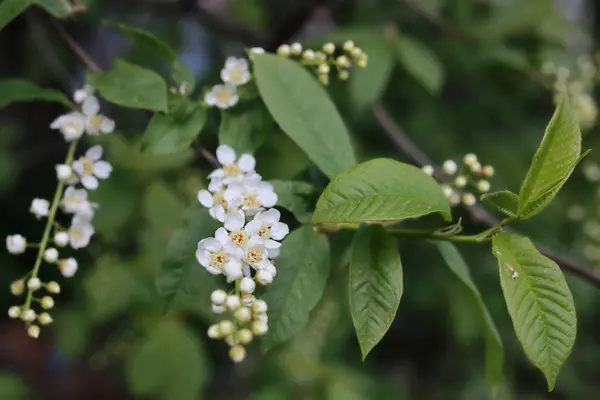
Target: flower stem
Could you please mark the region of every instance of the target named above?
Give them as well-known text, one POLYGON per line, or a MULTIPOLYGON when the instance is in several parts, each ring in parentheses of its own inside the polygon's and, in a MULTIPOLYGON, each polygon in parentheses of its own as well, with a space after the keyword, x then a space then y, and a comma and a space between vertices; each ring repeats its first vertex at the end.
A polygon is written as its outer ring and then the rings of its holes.
MULTIPOLYGON (((32 279, 37 277, 50 236, 51 231, 54 224, 55 216, 61 200, 65 184, 65 181, 59 180, 54 196, 48 216, 46 225, 39 247, 37 256, 31 275, 32 279)), ((65 163, 67 165, 71 165, 74 159, 75 150, 77 145, 77 139, 70 144, 65 163)), ((28 290, 26 301, 23 307, 23 310, 29 310, 30 308, 33 297, 33 291, 29 289, 28 290)))

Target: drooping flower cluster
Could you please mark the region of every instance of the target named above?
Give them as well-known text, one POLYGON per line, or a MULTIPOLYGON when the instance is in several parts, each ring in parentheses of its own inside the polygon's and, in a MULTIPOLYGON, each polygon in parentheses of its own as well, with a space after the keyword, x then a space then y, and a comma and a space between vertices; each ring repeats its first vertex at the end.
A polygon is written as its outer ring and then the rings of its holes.
POLYGON ((258 285, 269 285, 276 275, 276 268, 273 260, 278 256, 281 245, 280 241, 290 232, 288 226, 280 220, 280 212, 272 207, 277 203, 277 196, 269 183, 262 181, 262 177, 254 171, 255 163, 254 157, 248 154, 243 154, 238 158, 230 146, 220 145, 216 152, 218 161, 222 165, 209 175, 210 181, 208 189, 199 191, 198 199, 201 204, 209 209, 210 215, 224 224, 215 233, 214 237, 202 239, 198 244, 196 255, 198 262, 212 275, 224 275, 228 283, 235 283, 235 287, 228 293, 222 290, 216 290, 211 294, 212 308, 216 314, 230 313, 233 319, 224 319, 208 329, 208 336, 214 339, 223 339, 230 347, 230 357, 235 362, 241 362, 245 357, 245 345, 250 344, 254 336, 264 335, 268 330, 267 305, 264 300, 257 300, 254 293, 258 285))
POLYGON ((38 253, 33 270, 11 284, 11 292, 18 297, 28 290, 24 303, 10 307, 8 313, 11 318, 20 318, 26 323, 28 334, 36 339, 41 331, 39 325, 46 325, 52 322, 52 318, 47 311, 38 314, 33 308, 33 302, 39 303, 42 310, 48 310, 54 307, 52 295, 60 293, 60 285, 56 282, 42 282, 38 276, 43 262, 56 265, 63 276, 68 278, 74 276, 78 267, 77 259, 70 257, 60 257, 58 248, 69 246, 73 249, 85 249, 94 233, 94 228, 91 222, 98 204, 89 201, 87 190, 94 190, 99 186, 99 179, 107 179, 113 169, 108 162, 101 160, 103 152, 101 146, 93 146, 82 156, 75 160, 75 152, 78 141, 85 132, 89 135, 107 134, 114 130, 115 122, 100 114, 98 99, 93 96, 93 89, 87 86, 75 92, 73 99, 81 107, 81 111, 74 111, 58 117, 51 123, 50 127, 60 131, 66 141, 71 144, 64 164, 55 165, 58 185, 53 202, 39 198, 33 199, 29 211, 39 220, 46 218, 46 227, 40 243, 30 242, 19 234, 11 235, 6 238, 6 247, 11 254, 23 254, 27 247, 38 248, 38 253), (66 229, 56 221, 56 214, 59 208, 71 221, 66 229), (36 296, 42 288, 48 293, 41 297, 36 296), (76 188, 79 183, 84 188, 76 188))
MULTIPOLYGON (((490 165, 482 166, 475 154, 469 153, 464 156, 462 165, 460 167, 454 160, 446 160, 442 166, 442 173, 439 177, 445 195, 452 206, 456 206, 462 203, 467 206, 473 206, 477 201, 475 195, 466 190, 471 187, 480 193, 485 193, 489 192, 491 187, 490 182, 485 178, 491 178, 494 174, 494 168, 490 165)), ((422 167, 424 172, 433 177, 435 171, 432 165, 426 165, 422 167)))
POLYGON ((355 65, 359 68, 366 68, 368 61, 368 55, 350 39, 343 44, 341 50, 337 50, 335 44, 330 42, 324 44, 320 50, 304 49, 300 43, 294 43, 290 45, 284 44, 278 47, 277 54, 283 57, 298 57, 301 63, 312 68, 318 77, 319 81, 326 86, 329 82, 330 72, 335 69, 340 80, 348 80, 351 68, 355 65))
POLYGON ((549 61, 544 63, 541 68, 541 72, 551 80, 554 96, 554 103, 558 104, 563 93, 567 91, 573 108, 584 133, 597 122, 598 110, 593 95, 597 73, 597 69, 591 57, 587 55, 582 55, 577 60, 576 68, 570 69, 564 66, 557 66, 552 62, 549 61))

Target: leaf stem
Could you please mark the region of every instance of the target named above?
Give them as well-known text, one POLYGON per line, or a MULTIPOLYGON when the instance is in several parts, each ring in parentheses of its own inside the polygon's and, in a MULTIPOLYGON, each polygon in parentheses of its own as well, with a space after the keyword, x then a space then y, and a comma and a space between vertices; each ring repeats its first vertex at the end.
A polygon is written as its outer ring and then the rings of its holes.
POLYGON ((427 230, 416 230, 408 229, 392 228, 388 228, 387 232, 395 236, 405 237, 420 238, 424 238, 440 240, 452 242, 466 242, 477 243, 481 241, 480 234, 474 235, 455 235, 443 234, 435 231, 427 230))
MULTIPOLYGON (((37 256, 31 275, 32 279, 38 277, 38 275, 46 248, 49 240, 51 231, 54 224, 56 213, 60 203, 64 188, 66 182, 59 180, 48 216, 47 222, 39 247, 37 256)), ((67 165, 71 165, 74 159, 75 150, 77 145, 77 139, 70 144, 65 163, 67 165)), ((31 304, 33 297, 33 291, 29 288, 28 291, 26 301, 23 307, 25 311, 30 309, 31 304)))

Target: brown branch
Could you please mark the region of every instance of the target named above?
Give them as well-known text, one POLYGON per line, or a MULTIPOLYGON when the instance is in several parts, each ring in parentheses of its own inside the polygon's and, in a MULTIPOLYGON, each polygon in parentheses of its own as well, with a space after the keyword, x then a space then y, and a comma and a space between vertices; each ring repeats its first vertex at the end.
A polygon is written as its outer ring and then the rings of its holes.
MULTIPOLYGON (((372 114, 384 133, 390 140, 395 148, 404 154, 414 163, 419 166, 428 165, 435 165, 432 161, 408 136, 404 131, 392 118, 387 111, 381 104, 377 103, 372 108, 372 114)), ((557 263, 561 268, 595 284, 600 286, 600 274, 590 268, 575 260, 558 253, 544 246, 536 244, 536 246, 540 252, 557 263)), ((499 222, 497 218, 488 212, 481 206, 476 205, 469 207, 462 207, 471 221, 487 228, 491 228, 499 222)), ((436 167, 435 171, 440 171, 436 167)))
POLYGON ((62 39, 64 40, 67 45, 71 50, 89 70, 95 73, 101 73, 102 70, 77 42, 73 38, 65 29, 60 23, 55 20, 52 20, 53 23, 62 39))
POLYGON ((205 148, 199 143, 195 142, 194 146, 194 150, 207 160, 214 168, 220 168, 221 166, 219 162, 212 153, 205 148))

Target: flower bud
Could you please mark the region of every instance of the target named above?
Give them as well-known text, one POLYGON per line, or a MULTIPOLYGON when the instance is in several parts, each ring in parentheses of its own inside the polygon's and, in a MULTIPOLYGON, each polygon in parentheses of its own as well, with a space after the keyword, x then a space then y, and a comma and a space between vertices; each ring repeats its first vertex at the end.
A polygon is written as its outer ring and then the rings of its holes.
POLYGON ((238 336, 237 334, 238 340, 239 342, 246 345, 251 343, 253 339, 253 335, 251 330, 246 328, 245 328, 238 330, 238 336))
POLYGON ((490 165, 487 165, 482 168, 482 174, 487 177, 491 177, 494 176, 495 172, 494 168, 490 165))
POLYGON ((478 160, 477 156, 473 153, 469 153, 464 156, 463 161, 465 165, 469 166, 472 164, 476 163, 478 160))
POLYGON ((290 48, 291 54, 296 55, 300 55, 302 52, 302 46, 300 43, 296 42, 290 46, 290 48))
POLYGON ((325 85, 325 86, 329 84, 329 76, 327 75, 319 75, 318 78, 319 82, 323 85, 325 85))
POLYGON ((216 315, 223 314, 226 310, 226 308, 224 306, 215 304, 212 304, 212 309, 213 313, 218 314, 216 315))
POLYGON ((238 345, 232 347, 229 352, 229 357, 230 355, 231 360, 237 363, 241 362, 245 359, 246 353, 245 348, 242 346, 238 345))
POLYGON ((322 62, 326 61, 327 60, 327 56, 322 52, 321 51, 317 51, 316 53, 315 51, 315 60, 322 62))
POLYGON ((273 282, 273 275, 267 271, 265 270, 258 270, 255 276, 256 281, 261 284, 263 285, 267 285, 273 282))
POLYGON ((234 325, 232 321, 228 320, 224 320, 219 322, 219 330, 221 335, 224 336, 230 335, 234 330, 234 325))
POLYGON ((448 197, 448 201, 451 206, 455 206, 459 204, 461 200, 459 195, 456 193, 452 193, 451 196, 448 197))
POLYGON ((57 249, 53 248, 49 248, 45 250, 44 255, 44 260, 49 263, 55 263, 57 260, 59 255, 57 249))
POLYGON ((52 281, 48 283, 46 287, 49 293, 58 294, 60 293, 60 287, 58 283, 54 281, 52 281))
POLYGON ((343 55, 336 57, 336 62, 339 67, 348 68, 350 67, 350 61, 348 57, 344 55, 343 55))
POLYGON ((41 307, 44 309, 50 309, 54 307, 54 300, 49 296, 44 296, 41 300, 41 307))
POLYGON ((443 164, 442 168, 445 173, 449 175, 452 175, 456 173, 458 169, 457 164, 452 160, 446 160, 443 164))
POLYGON ((467 206, 471 206, 475 204, 476 203, 476 199, 474 195, 470 193, 464 193, 462 197, 462 202, 467 206))
POLYGON ((233 335, 235 334, 229 334, 231 335, 227 335, 224 340, 225 342, 228 346, 232 347, 238 344, 237 340, 237 336, 233 335))
POLYGON ((429 165, 424 165, 422 168, 422 169, 427 175, 432 176, 433 176, 434 172, 434 170, 433 166, 429 165))
POLYGON ((240 289, 243 293, 248 294, 250 294, 254 292, 256 285, 256 284, 253 279, 248 277, 245 277, 241 279, 240 285, 240 289))
POLYGON ((333 43, 329 42, 330 43, 325 43, 322 48, 323 52, 326 54, 330 55, 334 53, 335 51, 335 46, 333 43))
POLYGON ((211 300, 213 304, 217 305, 221 305, 225 302, 227 297, 227 293, 223 290, 216 290, 211 293, 211 300))
POLYGON ((245 306, 250 307, 256 300, 255 296, 250 294, 242 294, 241 298, 242 300, 242 304, 245 306))
POLYGON ((57 179, 60 181, 65 181, 69 179, 72 175, 72 170, 70 166, 63 164, 58 164, 60 165, 56 165, 56 169, 57 179))
POLYGON ((284 45, 280 45, 277 50, 277 55, 281 56, 286 57, 290 55, 291 50, 289 45, 283 44, 284 45))
POLYGON ((456 186, 456 187, 461 188, 465 187, 467 184, 467 179, 465 176, 461 175, 459 176, 457 176, 454 182, 456 186))
POLYGON ((318 73, 322 75, 326 75, 330 72, 330 68, 329 65, 325 64, 320 64, 318 67, 318 73))
POLYGON ((30 278, 27 283, 27 287, 31 290, 34 291, 38 290, 41 286, 41 282, 39 278, 35 277, 31 278, 30 278))
POLYGON ((32 325, 28 328, 27 332, 30 337, 34 338, 38 338, 40 333, 40 327, 36 325, 32 325))
POLYGON ((348 80, 350 75, 349 71, 345 70, 340 70, 338 74, 338 78, 343 81, 348 80))
POLYGON ((78 264, 76 260, 73 258, 69 258, 67 259, 62 259, 58 261, 58 266, 63 276, 68 278, 74 276, 78 268, 78 264))
POLYGON ((208 329, 207 334, 209 338, 213 339, 217 339, 221 337, 221 334, 219 325, 215 324, 212 324, 208 329))
POLYGON ((367 64, 367 60, 362 58, 356 61, 356 65, 360 68, 366 68, 367 64))
POLYGON ((9 317, 13 319, 19 318, 21 314, 21 308, 18 306, 13 306, 9 308, 8 313, 9 317))
POLYGON ((56 232, 53 239, 55 244, 60 247, 62 247, 66 246, 69 242, 69 236, 67 232, 56 232))
POLYGON ((25 284, 24 280, 21 279, 16 281, 12 282, 10 287, 12 295, 18 296, 22 294, 24 290, 25 284))
POLYGON ((255 320, 260 321, 266 323, 268 323, 268 314, 265 313, 255 314, 255 320))
POLYGON ((454 190, 449 186, 447 185, 443 185, 442 187, 444 195, 448 198, 453 194, 454 194, 454 190))
POLYGON ((264 313, 266 313, 268 309, 267 303, 263 300, 256 300, 252 306, 252 311, 257 314, 264 313))
POLYGON ((350 52, 354 49, 355 45, 353 41, 351 40, 347 40, 343 45, 343 49, 348 52, 350 52))
POLYGON ((21 235, 17 234, 15 235, 11 235, 7 236, 6 241, 6 246, 9 253, 17 255, 18 254, 22 254, 25 252, 27 244, 26 238, 21 235))
POLYGON ((350 52, 353 57, 357 59, 363 57, 363 53, 362 49, 358 47, 354 47, 350 52))
POLYGON ((264 54, 265 52, 264 48, 258 47, 254 47, 250 49, 250 52, 254 54, 264 54))
POLYGON ((314 51, 310 49, 306 49, 308 50, 305 50, 302 56, 304 60, 309 61, 311 61, 315 59, 316 57, 316 55, 314 51))
POLYGON ((51 316, 47 313, 44 312, 38 316, 38 321, 43 325, 47 325, 53 322, 53 320, 51 316))
POLYGON ((31 309, 28 309, 21 313, 21 319, 26 322, 31 322, 35 320, 37 316, 35 312, 31 309))
POLYGON ((268 324, 262 321, 254 321, 252 324, 252 331, 254 335, 259 336, 266 334, 268 331, 268 324))
POLYGON ((473 173, 477 173, 481 172, 481 164, 479 162, 475 162, 469 165, 469 166, 471 170, 473 173))
POLYGON ((236 295, 232 295, 228 296, 225 303, 227 308, 232 311, 240 307, 241 306, 241 302, 240 298, 236 295))
POLYGON ((479 191, 484 193, 489 191, 490 189, 490 185, 489 181, 485 180, 481 180, 477 182, 477 188, 479 191))
POLYGON ((243 324, 249 322, 252 318, 252 313, 249 308, 245 307, 242 307, 237 309, 234 313, 234 317, 238 323, 243 324))

